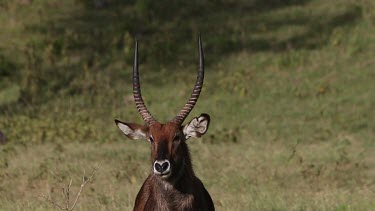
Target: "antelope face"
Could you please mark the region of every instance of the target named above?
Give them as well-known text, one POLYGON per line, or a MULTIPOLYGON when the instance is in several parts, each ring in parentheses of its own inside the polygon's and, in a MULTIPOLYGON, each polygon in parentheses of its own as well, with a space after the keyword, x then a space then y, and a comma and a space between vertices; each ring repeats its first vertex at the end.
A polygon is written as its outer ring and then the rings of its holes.
POLYGON ((178 174, 178 170, 181 165, 184 165, 184 158, 189 157, 187 154, 189 153, 185 141, 191 137, 200 137, 207 131, 210 121, 209 115, 203 114, 198 117, 194 118, 186 125, 182 127, 182 124, 195 105, 199 97, 203 85, 204 75, 204 60, 202 44, 200 36, 199 35, 198 44, 199 59, 198 76, 193 91, 190 98, 177 116, 173 119, 165 124, 158 123, 147 109, 142 98, 139 79, 138 62, 138 44, 136 41, 135 49, 133 75, 133 90, 134 100, 138 111, 142 117, 146 124, 145 126, 131 123, 125 123, 115 119, 115 121, 120 130, 125 133, 126 136, 132 139, 148 139, 152 146, 152 151, 151 153, 153 173, 164 179, 168 178, 174 174, 178 174))
POLYGON ((193 119, 186 126, 181 126, 173 122, 169 122, 165 124, 155 123, 150 126, 145 126, 129 123, 125 123, 115 119, 115 121, 120 130, 128 137, 132 139, 147 139, 151 145, 151 152, 152 168, 153 174, 159 176, 163 179, 167 179, 171 177, 171 175, 177 175, 179 170, 184 164, 185 153, 188 153, 186 144, 186 140, 192 137, 200 137, 207 132, 210 121, 209 115, 205 114, 201 114, 200 116, 193 119))

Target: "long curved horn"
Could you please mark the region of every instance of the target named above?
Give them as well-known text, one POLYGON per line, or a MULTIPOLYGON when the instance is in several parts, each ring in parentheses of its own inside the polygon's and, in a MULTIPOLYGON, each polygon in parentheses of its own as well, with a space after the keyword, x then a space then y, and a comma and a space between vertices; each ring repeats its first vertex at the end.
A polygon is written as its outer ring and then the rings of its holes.
POLYGON ((198 42, 199 60, 198 73, 196 82, 192 93, 191 96, 185 105, 181 110, 180 113, 171 121, 181 125, 185 119, 194 107, 198 99, 203 85, 204 77, 204 58, 202 44, 201 37, 199 34, 198 42))
POLYGON ((133 94, 135 103, 138 111, 141 116, 148 126, 149 126, 155 123, 156 121, 147 109, 142 98, 141 92, 139 79, 138 62, 138 41, 136 41, 135 46, 134 58, 133 73, 133 94))

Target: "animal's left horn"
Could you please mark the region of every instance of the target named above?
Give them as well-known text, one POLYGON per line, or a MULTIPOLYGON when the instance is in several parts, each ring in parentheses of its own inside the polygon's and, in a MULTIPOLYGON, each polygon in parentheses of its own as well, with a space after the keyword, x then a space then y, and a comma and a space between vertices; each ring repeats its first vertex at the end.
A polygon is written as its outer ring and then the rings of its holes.
POLYGON ((156 120, 155 120, 147 109, 142 98, 141 92, 139 79, 138 60, 138 43, 136 40, 135 47, 134 56, 133 75, 133 94, 135 103, 138 111, 141 116, 148 126, 149 126, 156 122, 156 120))
POLYGON ((185 105, 181 110, 180 113, 171 121, 181 125, 185 119, 189 114, 194 107, 200 95, 200 93, 202 89, 204 78, 204 60, 203 49, 202 44, 201 37, 199 34, 198 41, 199 62, 198 71, 198 73, 196 82, 192 93, 191 96, 185 105))

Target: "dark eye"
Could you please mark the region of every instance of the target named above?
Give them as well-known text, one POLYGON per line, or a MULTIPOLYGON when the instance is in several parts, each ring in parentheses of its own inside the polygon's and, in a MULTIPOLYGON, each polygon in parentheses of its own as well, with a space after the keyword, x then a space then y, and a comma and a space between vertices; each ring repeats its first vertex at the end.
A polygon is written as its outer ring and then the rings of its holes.
POLYGON ((154 140, 152 136, 150 136, 149 139, 150 142, 153 143, 154 143, 154 140))

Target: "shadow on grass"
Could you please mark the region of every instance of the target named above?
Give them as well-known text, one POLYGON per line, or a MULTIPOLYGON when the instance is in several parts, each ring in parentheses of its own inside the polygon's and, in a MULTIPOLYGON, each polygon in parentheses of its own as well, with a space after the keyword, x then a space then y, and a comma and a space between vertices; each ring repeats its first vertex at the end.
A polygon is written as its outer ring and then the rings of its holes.
MULTIPOLYGON (((46 81, 54 81, 54 87, 41 87, 36 90, 45 89, 54 92, 69 86, 77 78, 81 77, 86 68, 90 74, 110 69, 110 73, 119 69, 113 70, 113 64, 117 62, 125 66, 129 66, 133 58, 133 47, 135 38, 140 39, 140 59, 143 63, 147 63, 159 66, 168 66, 190 64, 196 64, 196 41, 198 32, 202 32, 207 63, 209 65, 230 54, 240 51, 248 51, 259 52, 266 51, 279 52, 294 49, 307 49, 318 48, 326 44, 332 31, 337 27, 344 26, 352 23, 361 17, 362 7, 347 3, 340 7, 336 8, 337 3, 319 3, 317 8, 308 0, 257 0, 247 1, 221 0, 209 1, 205 0, 181 1, 171 1, 163 0, 159 1, 141 0, 130 1, 114 0, 77 0, 79 4, 73 9, 62 2, 51 3, 44 14, 44 22, 26 27, 26 32, 43 34, 43 43, 30 50, 43 62, 35 71, 39 80, 46 81), (61 6, 67 12, 54 17, 49 10, 54 11, 61 6), (55 70, 51 76, 51 70, 55 70)), ((25 65, 27 69, 36 69, 31 65, 25 65)), ((173 68, 168 68, 167 74, 173 73, 173 68)), ((20 77, 30 77, 26 74, 18 73, 20 77)), ((38 83, 34 86, 50 86, 38 83)), ((4 69, 3 74, 10 72, 4 69)), ((23 91, 29 87, 21 87, 23 91)), ((153 81, 146 81, 153 83, 158 83, 153 81)))
POLYGON ((172 1, 154 1, 140 0, 136 1, 100 0, 93 1, 89 0, 80 0, 85 5, 82 14, 72 14, 59 20, 53 25, 57 28, 51 30, 57 35, 64 35, 64 31, 68 31, 78 37, 70 42, 69 47, 74 50, 85 49, 92 54, 98 54, 102 59, 112 54, 114 49, 123 51, 129 63, 132 58, 133 41, 135 37, 141 40, 142 54, 146 60, 167 65, 189 57, 186 62, 191 62, 193 57, 191 51, 195 52, 197 32, 202 32, 205 43, 205 48, 212 59, 241 50, 262 51, 282 51, 291 48, 318 48, 325 44, 330 34, 335 27, 343 26, 355 22, 361 15, 361 8, 354 5, 349 5, 339 11, 332 9, 326 12, 317 12, 301 7, 311 1, 307 0, 300 1, 292 0, 287 1, 273 0, 233 1, 172 1), (278 39, 277 35, 285 33, 277 30, 290 26, 303 28, 303 32, 295 31, 285 39, 278 39))

